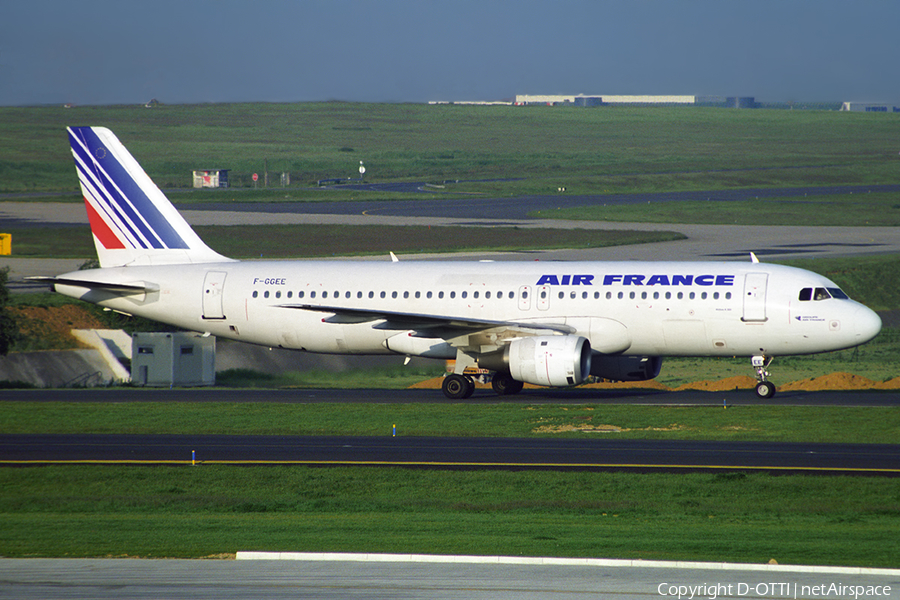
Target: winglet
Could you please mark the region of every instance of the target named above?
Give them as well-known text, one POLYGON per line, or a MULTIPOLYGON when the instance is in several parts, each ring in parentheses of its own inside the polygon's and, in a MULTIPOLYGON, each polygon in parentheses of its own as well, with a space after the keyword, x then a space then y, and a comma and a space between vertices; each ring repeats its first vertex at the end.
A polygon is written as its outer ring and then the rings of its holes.
POLYGON ((399 262, 399 260, 396 256, 392 251, 390 251, 390 255, 392 262, 399 262))
POLYGON ((176 264, 230 261, 208 247, 197 235, 115 135, 108 129, 101 127, 69 127, 68 131, 70 143, 101 268, 145 264, 176 264))
POLYGON ((758 263, 760 262, 758 258, 755 254, 755 253, 751 251, 750 254, 752 264, 753 263, 758 263))

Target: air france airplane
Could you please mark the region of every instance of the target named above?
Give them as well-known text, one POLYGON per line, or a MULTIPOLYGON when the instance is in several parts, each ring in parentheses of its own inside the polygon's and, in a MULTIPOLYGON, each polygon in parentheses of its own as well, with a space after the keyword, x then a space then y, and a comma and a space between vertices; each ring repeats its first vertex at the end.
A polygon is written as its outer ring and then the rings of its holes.
POLYGON ((320 353, 401 355, 455 360, 455 371, 444 378, 442 390, 449 399, 470 397, 475 386, 466 369, 472 367, 493 371, 492 388, 499 394, 514 394, 526 383, 542 386, 575 386, 592 376, 616 380, 648 380, 657 376, 664 356, 747 356, 758 377, 757 395, 768 398, 776 392, 766 372, 772 357, 816 353, 854 347, 875 338, 882 326, 877 314, 846 296, 834 282, 807 270, 750 262, 600 262, 258 261, 234 261, 215 252, 201 240, 111 131, 97 127, 72 127, 68 133, 101 268, 68 273, 49 279, 57 292, 112 309, 190 330, 261 345, 320 353))

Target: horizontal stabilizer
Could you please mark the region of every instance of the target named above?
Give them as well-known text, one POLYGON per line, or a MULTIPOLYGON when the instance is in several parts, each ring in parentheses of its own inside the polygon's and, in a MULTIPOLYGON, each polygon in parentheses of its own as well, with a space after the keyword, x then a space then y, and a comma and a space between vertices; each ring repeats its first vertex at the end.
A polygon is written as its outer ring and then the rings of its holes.
POLYGON ((125 294, 135 294, 158 291, 159 287, 158 285, 145 282, 137 283, 126 283, 108 282, 93 280, 62 277, 26 277, 25 279, 31 281, 45 282, 52 285, 66 285, 91 289, 98 289, 125 294))

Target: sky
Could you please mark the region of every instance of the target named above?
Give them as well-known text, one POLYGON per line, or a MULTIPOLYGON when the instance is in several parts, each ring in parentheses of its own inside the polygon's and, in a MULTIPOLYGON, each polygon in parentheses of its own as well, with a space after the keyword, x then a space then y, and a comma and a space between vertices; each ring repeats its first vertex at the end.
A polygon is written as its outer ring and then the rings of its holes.
POLYGON ((514 99, 515 94, 670 95, 752 96, 763 102, 867 101, 900 104, 899 1, 890 0, 155 0, 0 0, 0 106, 55 104, 97 105, 142 103, 154 98, 164 103, 325 101, 410 102, 514 99))

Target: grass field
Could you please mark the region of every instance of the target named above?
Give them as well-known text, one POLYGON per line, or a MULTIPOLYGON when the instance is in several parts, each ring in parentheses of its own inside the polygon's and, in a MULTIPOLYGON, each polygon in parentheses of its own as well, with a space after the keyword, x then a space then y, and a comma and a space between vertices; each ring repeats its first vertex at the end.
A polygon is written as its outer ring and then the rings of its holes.
MULTIPOLYGON (((298 258, 367 255, 383 255, 387 257, 389 252, 412 254, 425 253, 490 251, 508 251, 563 248, 591 248, 684 239, 684 235, 674 232, 602 231, 583 229, 530 229, 511 227, 462 227, 315 225, 266 225, 234 227, 199 226, 194 229, 206 243, 216 251, 233 258, 298 258)), ((91 258, 97 254, 88 227, 18 228, 14 233, 16 257, 91 258)))
POLYGON ((394 469, 218 466, 145 468, 75 466, 0 470, 0 556, 119 556, 192 557, 216 555, 243 550, 603 557, 764 563, 774 559, 781 564, 819 564, 896 567, 900 478, 771 476, 763 474, 629 474, 580 472, 448 471, 394 469))
POLYGON ((247 104, 144 107, 0 108, 0 192, 77 190, 64 129, 66 125, 104 125, 115 131, 161 188, 189 188, 192 169, 230 168, 234 186, 251 187, 250 174, 261 171, 266 162, 271 173, 291 172, 294 185, 302 187, 326 177, 355 176, 359 160, 365 161, 370 181, 405 180, 433 181, 525 177, 523 181, 498 184, 467 184, 459 190, 504 195, 555 193, 560 185, 577 194, 719 189, 730 187, 758 187, 897 182, 897 148, 900 120, 890 115, 822 111, 736 110, 705 108, 655 108, 549 109, 545 107, 432 106, 404 104, 303 103, 297 104, 247 104))
MULTIPOLYGON (((900 412, 893 408, 746 406, 724 409, 720 406, 695 407, 614 405, 476 404, 357 404, 347 407, 325 404, 166 402, 136 402, 115 403, 99 402, 10 402, 0 405, 0 431, 7 433, 61 433, 292 435, 390 436, 394 424, 401 436, 505 437, 584 437, 584 431, 568 431, 572 425, 610 425, 620 428, 615 439, 647 439, 737 441, 783 441, 821 443, 900 443, 900 412)), ((80 392, 102 399, 104 390, 80 392)))

